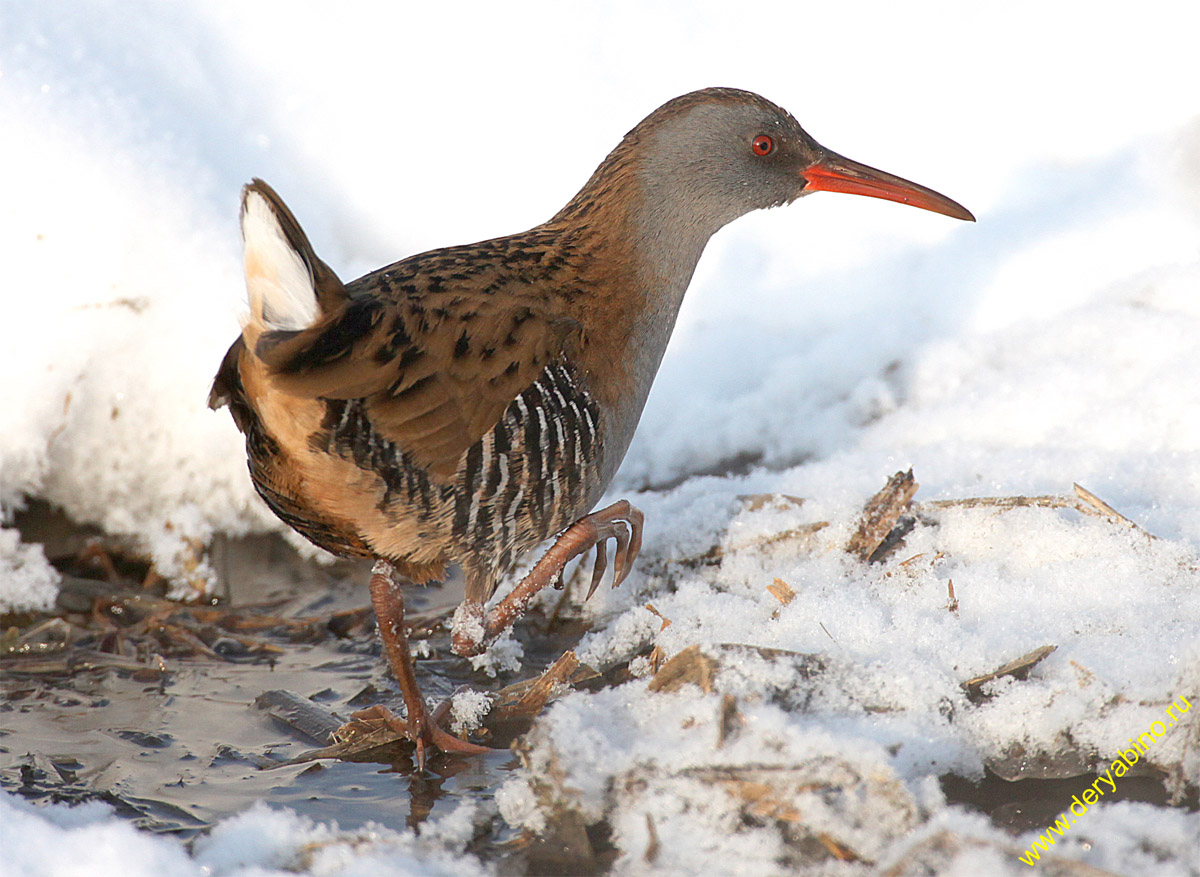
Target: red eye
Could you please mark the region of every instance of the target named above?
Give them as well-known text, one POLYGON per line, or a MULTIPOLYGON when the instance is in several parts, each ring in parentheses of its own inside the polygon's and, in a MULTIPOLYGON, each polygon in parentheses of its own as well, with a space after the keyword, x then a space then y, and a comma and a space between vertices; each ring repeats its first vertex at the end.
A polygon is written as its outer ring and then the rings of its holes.
POLYGON ((774 144, 773 140, 769 135, 761 134, 754 138, 752 142, 752 150, 756 156, 765 156, 771 153, 774 148, 774 144))

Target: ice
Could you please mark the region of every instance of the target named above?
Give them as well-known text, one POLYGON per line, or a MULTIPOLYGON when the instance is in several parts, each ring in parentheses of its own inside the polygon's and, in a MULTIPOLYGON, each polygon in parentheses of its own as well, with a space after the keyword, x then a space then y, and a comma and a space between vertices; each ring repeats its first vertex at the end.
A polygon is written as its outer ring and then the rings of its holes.
MULTIPOLYGON (((863 23, 850 31, 784 3, 731 12, 727 3, 563 7, 351 5, 330 10, 282 3, 181 5, 96 0, 63 9, 34 4, 0 6, 0 246, 5 262, 5 327, 0 352, 0 610, 49 607, 58 578, 39 543, 21 543, 12 515, 36 499, 145 550, 183 596, 218 585, 203 547, 214 538, 281 529, 251 490, 239 436, 227 414, 206 409, 207 386, 245 311, 237 224, 238 188, 255 175, 273 184, 296 212, 319 252, 345 279, 422 249, 515 231, 552 215, 626 129, 669 96, 716 83, 753 88, 788 107, 822 144, 946 192, 977 213, 974 226, 867 199, 825 195, 743 219, 715 237, 701 263, 635 441, 611 492, 647 512, 645 554, 621 589, 601 588, 581 612, 593 627, 576 652, 599 669, 631 660, 643 679, 557 700, 526 740, 528 762, 494 796, 509 823, 550 831, 565 807, 611 824, 623 873, 775 873, 802 841, 782 806, 803 800, 816 826, 884 866, 917 861, 940 874, 1028 874, 1016 856, 1037 834, 1012 838, 939 795, 937 775, 977 776, 1018 749, 1112 757, 1180 695, 1194 698, 1200 662, 1200 397, 1195 351, 1200 331, 1200 106, 1193 94, 1195 13, 1183 2, 1151 3, 1122 18, 1039 6, 1035 14, 934 4, 864 3, 823 13, 863 23), (1067 493, 1079 481, 1145 530, 1062 509, 932 511, 887 564, 867 567, 840 552, 863 502, 894 472, 914 467, 920 500, 1067 493), (718 656, 724 643, 756 648, 714 676, 712 691, 649 692, 652 646, 667 660, 695 644, 718 656), (804 777, 766 781, 757 804, 711 772, 748 766, 803 766, 811 783, 843 783, 844 799, 805 800, 804 777), (998 679, 974 705, 960 683, 1046 644, 1058 647, 1022 680, 998 679), (764 648, 822 657, 819 673, 762 657, 764 648), (824 520, 811 538, 763 547, 771 535, 824 520), (746 506, 749 493, 805 497, 803 505, 746 506), (787 606, 765 589, 778 577, 796 592, 787 606), (737 707, 720 747, 724 697, 737 707), (719 562, 687 564, 719 545, 719 562)), ((349 834, 260 806, 222 823, 194 849, 137 831, 99 807, 39 807, 0 796, 0 872, 16 874, 484 873, 462 849, 479 814, 466 810, 412 833, 349 834)), ((1122 874, 1200 874, 1200 818, 1176 809, 1121 802, 1092 808, 1053 854, 1122 874)), ((1151 759, 1183 784, 1197 784, 1197 711, 1158 742, 1151 759)), ((507 638, 478 665, 491 673, 519 665, 522 644, 507 638)), ((827 874, 859 873, 866 866, 826 861, 827 874)))

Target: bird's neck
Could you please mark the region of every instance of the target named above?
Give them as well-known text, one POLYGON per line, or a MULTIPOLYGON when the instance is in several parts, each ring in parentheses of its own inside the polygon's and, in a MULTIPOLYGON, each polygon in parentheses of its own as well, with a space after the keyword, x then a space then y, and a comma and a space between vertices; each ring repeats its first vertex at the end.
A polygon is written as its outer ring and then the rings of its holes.
POLYGON ((583 257, 578 267, 582 281, 578 295, 578 318, 583 325, 587 342, 578 359, 606 410, 612 414, 612 444, 618 445, 621 457, 633 433, 672 332, 683 299, 708 239, 724 222, 706 216, 690 199, 618 147, 571 202, 548 223, 576 242, 575 248, 583 257))

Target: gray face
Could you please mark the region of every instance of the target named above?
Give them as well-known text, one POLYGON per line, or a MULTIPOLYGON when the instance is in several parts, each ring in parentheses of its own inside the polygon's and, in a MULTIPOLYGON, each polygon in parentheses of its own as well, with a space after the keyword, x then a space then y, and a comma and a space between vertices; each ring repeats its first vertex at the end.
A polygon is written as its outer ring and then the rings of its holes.
POLYGON ((757 96, 743 100, 722 100, 699 103, 656 119, 644 136, 642 178, 647 196, 688 211, 710 234, 723 225, 752 210, 788 204, 804 193, 806 181, 802 174, 818 158, 821 148, 806 134, 789 114, 757 96))

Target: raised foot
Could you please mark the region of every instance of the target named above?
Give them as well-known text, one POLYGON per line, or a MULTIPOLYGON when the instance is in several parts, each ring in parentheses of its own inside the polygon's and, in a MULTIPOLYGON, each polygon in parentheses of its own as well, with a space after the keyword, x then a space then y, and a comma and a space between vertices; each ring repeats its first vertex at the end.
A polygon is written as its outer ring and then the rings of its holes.
POLYGON ((448 709, 448 701, 431 714, 420 711, 413 717, 402 719, 382 705, 375 705, 352 714, 351 718, 362 721, 381 721, 394 731, 413 742, 415 747, 415 760, 418 771, 424 771, 427 746, 443 752, 456 752, 469 755, 486 754, 491 749, 464 741, 447 732, 440 726, 439 721, 448 709))
POLYGON ((565 530, 517 587, 485 615, 481 604, 464 602, 455 614, 452 638, 452 650, 461 657, 482 654, 523 613, 534 595, 548 585, 560 583, 565 564, 595 547, 596 555, 587 599, 591 597, 599 585, 608 566, 606 544, 609 539, 615 540, 613 587, 619 586, 630 572, 642 545, 643 513, 626 500, 621 501, 581 518, 565 530))

